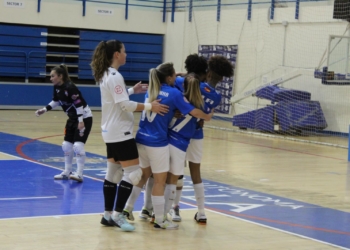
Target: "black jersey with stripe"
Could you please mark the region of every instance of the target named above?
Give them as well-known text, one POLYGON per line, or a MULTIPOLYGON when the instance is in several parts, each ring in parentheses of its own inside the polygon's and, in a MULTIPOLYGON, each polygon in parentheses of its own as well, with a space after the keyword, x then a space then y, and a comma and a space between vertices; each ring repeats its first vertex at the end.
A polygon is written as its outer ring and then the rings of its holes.
POLYGON ((88 105, 87 104, 81 93, 74 83, 70 82, 67 82, 59 86, 54 86, 53 95, 53 101, 58 102, 59 102, 64 112, 65 111, 69 117, 75 119, 82 115, 82 110, 84 108, 88 105), (81 112, 77 112, 78 108, 81 112))

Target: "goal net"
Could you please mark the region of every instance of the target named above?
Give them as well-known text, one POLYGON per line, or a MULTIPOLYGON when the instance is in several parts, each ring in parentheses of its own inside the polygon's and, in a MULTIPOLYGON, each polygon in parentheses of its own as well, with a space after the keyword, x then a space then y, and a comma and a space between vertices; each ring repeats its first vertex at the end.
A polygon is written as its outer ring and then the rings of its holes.
MULTIPOLYGON (((176 21, 183 21, 182 54, 183 62, 187 55, 198 52, 199 45, 237 45, 238 49, 235 73, 232 88, 231 106, 228 113, 216 112, 215 119, 208 123, 207 127, 268 136, 277 136, 292 140, 311 142, 347 148, 347 140, 350 117, 348 110, 350 105, 349 56, 349 23, 343 18, 333 18, 336 2, 330 1, 289 1, 275 0, 273 3, 259 0, 249 2, 229 1, 222 0, 220 8, 217 1, 178 1, 182 11, 176 13, 176 21), (326 81, 333 74, 337 80, 343 75, 347 77, 343 83, 326 81)), ((340 8, 349 8, 340 2, 340 8)))

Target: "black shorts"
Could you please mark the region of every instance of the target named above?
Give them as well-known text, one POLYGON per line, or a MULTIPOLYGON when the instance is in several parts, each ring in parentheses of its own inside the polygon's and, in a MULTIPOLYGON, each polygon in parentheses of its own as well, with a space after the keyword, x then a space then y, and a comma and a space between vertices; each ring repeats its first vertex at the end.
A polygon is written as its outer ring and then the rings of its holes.
POLYGON ((93 121, 92 117, 88 117, 88 118, 83 119, 85 127, 84 133, 81 137, 80 132, 78 129, 78 123, 79 123, 77 119, 73 119, 69 118, 66 123, 65 129, 65 133, 64 140, 70 142, 74 144, 74 142, 82 142, 85 144, 87 140, 90 133, 92 127, 93 121))
POLYGON ((107 149, 107 159, 113 158, 116 161, 124 161, 138 159, 138 157, 139 157, 135 139, 133 137, 132 139, 120 142, 110 143, 106 143, 107 149))

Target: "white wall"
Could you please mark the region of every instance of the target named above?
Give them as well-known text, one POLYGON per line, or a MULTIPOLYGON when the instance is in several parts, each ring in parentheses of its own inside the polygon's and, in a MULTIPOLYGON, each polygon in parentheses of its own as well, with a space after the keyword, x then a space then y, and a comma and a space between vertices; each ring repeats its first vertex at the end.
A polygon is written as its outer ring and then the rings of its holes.
MULTIPOLYGON (((283 84, 284 87, 303 90, 311 92, 313 100, 319 100, 328 123, 328 130, 339 132, 347 132, 350 119, 350 113, 347 109, 350 105, 350 86, 326 86, 321 84, 321 80, 313 77, 314 68, 326 65, 320 63, 327 47, 329 34, 343 35, 348 23, 332 19, 333 2, 309 3, 301 3, 299 20, 294 20, 295 10, 295 5, 290 3, 288 7, 275 9, 275 17, 273 21, 269 20, 269 5, 253 5, 252 19, 248 22, 246 6, 239 6, 232 8, 222 8, 220 22, 216 22, 216 9, 194 10, 192 22, 188 22, 188 12, 176 12, 174 24, 170 21, 171 15, 168 11, 166 23, 162 23, 162 12, 130 8, 129 19, 124 20, 124 9, 111 5, 102 6, 114 11, 114 16, 100 16, 95 13, 97 4, 88 3, 86 17, 83 17, 81 3, 74 3, 62 0, 58 3, 54 1, 43 0, 40 13, 36 13, 37 5, 37 0, 22 0, 26 4, 24 9, 0 7, 0 22, 16 23, 83 28, 93 29, 165 34, 164 55, 164 61, 172 61, 177 71, 184 71, 183 63, 187 55, 198 51, 198 44, 214 44, 227 45, 238 44, 238 54, 234 93, 238 94, 261 85, 263 81, 270 81, 298 68, 309 69, 309 73, 283 84), (288 26, 283 26, 281 21, 288 21, 288 26)), ((252 97, 244 100, 234 106, 234 112, 238 114, 266 105, 266 101, 257 102, 256 98, 252 97)))
MULTIPOLYGON (((324 2, 320 4, 301 4, 300 9, 299 20, 295 20, 295 6, 293 5, 283 8, 276 8, 274 21, 269 21, 269 6, 261 6, 253 9, 251 21, 247 21, 247 10, 240 8, 222 9, 220 22, 216 22, 216 9, 194 12, 192 24, 188 22, 188 12, 176 13, 174 24, 170 30, 168 25, 167 36, 172 38, 176 32, 176 39, 167 39, 166 46, 166 60, 172 60, 177 65, 182 65, 187 54, 196 52, 198 44, 218 44, 223 45, 238 44, 238 52, 237 67, 235 73, 235 86, 234 93, 239 94, 257 87, 265 81, 269 82, 299 68, 309 70, 305 74, 293 80, 282 84, 283 87, 303 90, 311 92, 311 98, 320 102, 328 124, 327 130, 347 133, 350 116, 348 109, 350 105, 350 86, 326 86, 321 84, 321 80, 313 77, 314 68, 325 66, 325 62, 320 64, 328 44, 329 35, 343 35, 346 29, 347 23, 342 21, 332 19, 333 2, 324 2), (289 21, 286 27, 282 25, 282 21, 289 21), (182 42, 182 51, 179 49, 182 42)), ((244 100, 234 106, 234 113, 239 114, 264 106, 270 102, 251 97, 244 100)))
POLYGON ((0 0, 0 22, 22 24, 50 26, 67 27, 102 30, 120 31, 146 33, 161 34, 165 34, 166 30, 166 23, 162 23, 162 12, 159 10, 144 9, 129 7, 129 11, 128 20, 125 20, 125 10, 123 6, 111 4, 100 4, 87 2, 85 16, 82 16, 83 11, 82 2, 65 0, 41 0, 41 9, 39 13, 37 11, 38 0, 15 0, 24 3, 24 8, 5 7, 4 0, 0 0), (105 9, 113 11, 113 15, 100 15, 96 13, 96 9, 105 9))

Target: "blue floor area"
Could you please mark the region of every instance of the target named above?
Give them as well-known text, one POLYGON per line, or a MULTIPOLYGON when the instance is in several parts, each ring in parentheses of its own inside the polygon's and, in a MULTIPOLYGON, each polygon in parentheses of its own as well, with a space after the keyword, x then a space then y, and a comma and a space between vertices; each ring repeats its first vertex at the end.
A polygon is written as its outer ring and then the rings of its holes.
MULTIPOLYGON (((0 133, 0 152, 8 153, 15 156, 33 159, 38 162, 33 162, 25 160, 7 160, 0 161, 0 177, 1 181, 0 198, 0 218, 12 218, 38 216, 95 213, 102 213, 104 207, 102 189, 102 181, 85 177, 84 182, 80 184, 73 181, 54 181, 53 176, 61 171, 55 168, 63 168, 62 153, 60 146, 42 142, 18 136, 0 133)), ((206 208, 223 214, 306 237, 344 248, 350 248, 350 213, 293 200, 237 187, 212 181, 204 180, 206 199, 206 208)), ((85 175, 103 180, 105 164, 105 157, 94 154, 87 154, 88 160, 85 175)), ((190 179, 187 175, 184 180, 185 185, 182 198, 181 209, 191 208, 191 204, 196 205, 193 187, 190 179)), ((135 205, 135 211, 141 210, 143 202, 142 194, 135 205)))

